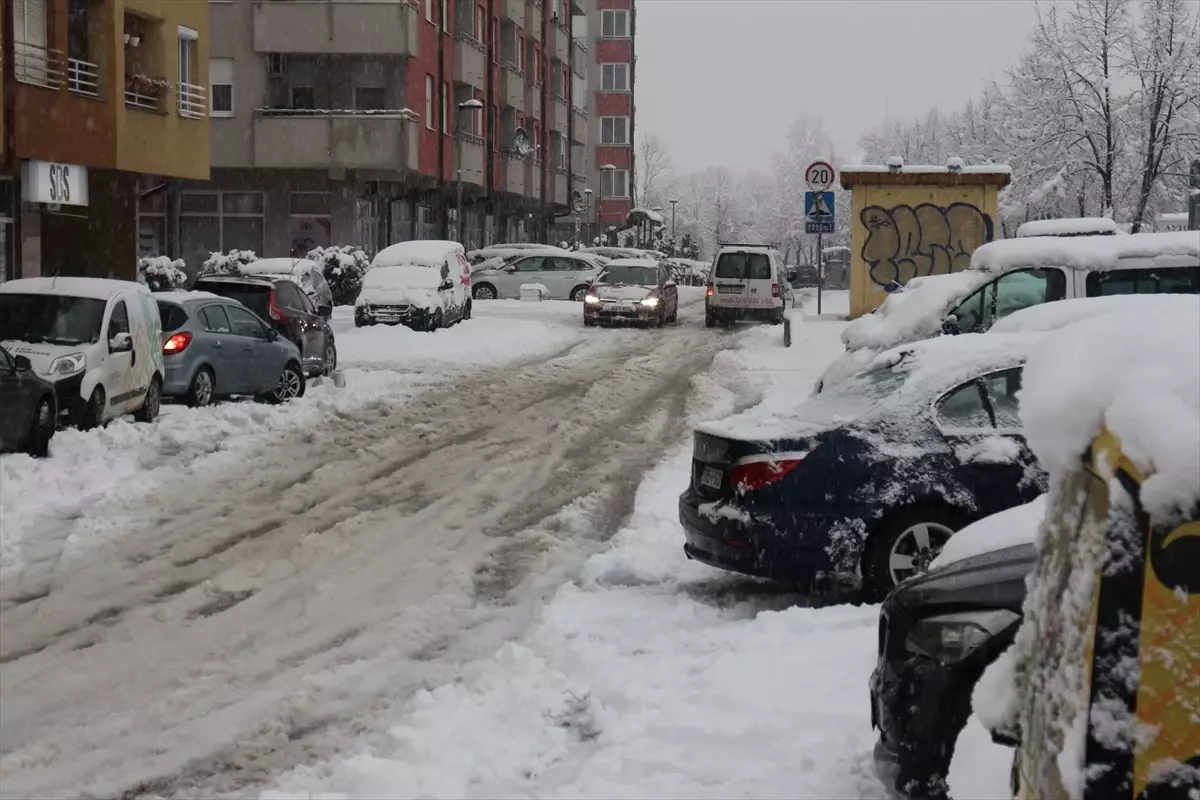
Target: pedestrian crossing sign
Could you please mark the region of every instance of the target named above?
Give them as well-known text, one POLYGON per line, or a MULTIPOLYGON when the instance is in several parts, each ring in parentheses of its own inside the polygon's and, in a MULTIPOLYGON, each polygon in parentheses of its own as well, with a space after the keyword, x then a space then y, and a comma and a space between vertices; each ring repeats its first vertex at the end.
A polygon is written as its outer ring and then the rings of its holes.
POLYGON ((832 233, 835 231, 834 198, 834 193, 830 191, 815 192, 808 190, 805 194, 805 233, 810 234, 832 233))

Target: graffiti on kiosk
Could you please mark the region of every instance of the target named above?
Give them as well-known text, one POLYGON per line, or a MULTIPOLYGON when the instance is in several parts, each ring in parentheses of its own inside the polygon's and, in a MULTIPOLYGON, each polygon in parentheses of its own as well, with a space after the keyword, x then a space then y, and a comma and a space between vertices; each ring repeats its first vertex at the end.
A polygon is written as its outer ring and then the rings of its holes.
POLYGON ((953 203, 945 207, 927 203, 915 206, 899 205, 889 208, 874 205, 863 208, 859 218, 868 232, 861 254, 874 284, 884 287, 896 282, 902 285, 915 277, 962 271, 969 266, 971 253, 980 245, 992 240, 994 227, 991 218, 972 205, 965 203, 953 203))

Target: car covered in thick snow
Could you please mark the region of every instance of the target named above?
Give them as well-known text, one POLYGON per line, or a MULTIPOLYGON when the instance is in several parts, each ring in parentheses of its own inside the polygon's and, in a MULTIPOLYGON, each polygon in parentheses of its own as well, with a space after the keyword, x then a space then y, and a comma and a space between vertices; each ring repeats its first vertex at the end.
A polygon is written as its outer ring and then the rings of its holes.
POLYGON ((645 259, 618 259, 609 263, 591 286, 584 299, 584 326, 615 324, 661 325, 676 321, 678 316, 678 288, 665 266, 656 261, 645 259))
POLYGON ((355 304, 355 323, 358 327, 377 324, 404 325, 415 330, 430 331, 470 318, 472 307, 470 266, 461 245, 452 241, 427 240, 405 242, 392 245, 379 252, 372 261, 372 266, 363 277, 362 290, 355 304))
POLYGON ((1041 237, 1049 236, 1060 237, 1069 237, 1099 235, 1125 235, 1113 219, 1105 217, 1080 217, 1037 220, 1032 220, 1019 225, 1016 232, 1016 238, 1041 237))
POLYGON ((472 273, 473 297, 481 300, 504 299, 520 299, 522 285, 536 284, 545 287, 550 298, 582 301, 589 287, 604 269, 600 262, 586 253, 562 251, 546 251, 530 249, 527 254, 502 266, 478 270, 472 273))
POLYGON ((827 369, 816 386, 819 392, 855 373, 883 349, 944 334, 983 333, 1002 318, 1030 306, 1066 299, 1135 294, 1200 293, 1200 236, 1193 232, 1067 237, 1037 236, 986 243, 973 252, 969 269, 958 273, 920 277, 887 298, 876 311, 848 324, 841 337, 848 350, 827 369))
POLYGON ((870 595, 879 594, 926 568, 954 532, 975 520, 1031 500, 1044 490, 1044 477, 1024 443, 1016 400, 1021 384, 1021 366, 1041 335, 968 335, 917 342, 881 354, 867 369, 827 391, 798 404, 792 412, 761 420, 734 418, 701 426, 695 431, 691 481, 679 500, 679 515, 686 534, 685 553, 691 558, 727 570, 801 584, 861 584, 870 595))
POLYGON ((311 300, 319 315, 326 318, 331 317, 334 302, 331 288, 324 276, 320 265, 308 259, 278 258, 265 258, 239 265, 240 273, 246 275, 288 276, 294 280, 311 300))

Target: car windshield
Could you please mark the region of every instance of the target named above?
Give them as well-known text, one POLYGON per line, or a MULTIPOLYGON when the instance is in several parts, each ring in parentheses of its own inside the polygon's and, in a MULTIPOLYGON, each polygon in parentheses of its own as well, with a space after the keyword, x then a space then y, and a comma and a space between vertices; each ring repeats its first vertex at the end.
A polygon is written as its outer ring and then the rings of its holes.
POLYGON ((0 339, 36 343, 71 345, 96 342, 100 338, 106 302, 99 299, 50 294, 7 294, 0 294, 0 339))
POLYGON ((269 318, 269 311, 271 287, 265 285, 249 284, 221 281, 205 281, 203 279, 197 282, 195 289, 209 292, 239 302, 253 311, 260 317, 265 319, 269 318))
POLYGON ((612 266, 597 281, 601 283, 614 284, 628 284, 644 286, 653 286, 658 284, 656 268, 640 266, 612 266))
POLYGON ((732 279, 771 279, 770 259, 765 253, 740 253, 732 252, 721 254, 718 259, 715 271, 715 278, 732 279))

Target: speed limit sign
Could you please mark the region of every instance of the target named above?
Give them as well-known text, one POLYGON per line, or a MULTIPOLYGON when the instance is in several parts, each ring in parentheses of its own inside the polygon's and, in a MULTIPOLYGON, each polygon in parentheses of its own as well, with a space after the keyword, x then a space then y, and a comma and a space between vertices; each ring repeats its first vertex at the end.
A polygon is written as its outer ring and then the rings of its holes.
POLYGON ((824 161, 815 161, 806 168, 805 175, 806 184, 811 191, 818 192, 826 190, 834 183, 835 171, 829 163, 824 161))

